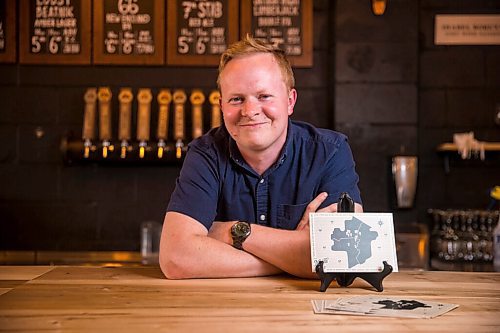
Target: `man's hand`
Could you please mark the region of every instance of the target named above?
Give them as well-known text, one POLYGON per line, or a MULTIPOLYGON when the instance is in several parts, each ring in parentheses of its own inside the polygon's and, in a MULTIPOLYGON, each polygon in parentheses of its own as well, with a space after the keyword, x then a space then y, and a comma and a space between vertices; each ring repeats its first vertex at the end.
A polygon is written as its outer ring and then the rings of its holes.
MULTIPOLYGON (((315 212, 325 212, 329 213, 333 212, 337 212, 337 203, 334 203, 328 206, 318 210, 319 207, 327 197, 329 195, 325 192, 322 192, 314 199, 310 202, 306 209, 302 218, 296 228, 296 230, 301 230, 309 228, 309 214, 315 212)), ((360 213, 364 211, 361 205, 355 202, 355 213, 360 213)))
POLYGON ((326 199, 328 195, 326 192, 322 192, 314 199, 310 202, 306 208, 302 218, 297 226, 296 230, 301 230, 309 228, 309 214, 315 212, 337 212, 337 203, 332 204, 319 210, 318 209, 321 204, 326 199))

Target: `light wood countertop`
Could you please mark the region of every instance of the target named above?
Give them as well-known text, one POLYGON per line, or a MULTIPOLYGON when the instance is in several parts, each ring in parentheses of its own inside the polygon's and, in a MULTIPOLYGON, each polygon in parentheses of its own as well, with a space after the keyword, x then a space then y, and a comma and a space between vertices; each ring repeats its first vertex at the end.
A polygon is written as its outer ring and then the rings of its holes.
POLYGON ((348 288, 339 288, 334 281, 325 293, 319 292, 319 281, 298 279, 286 276, 255 278, 221 279, 166 280, 158 267, 32 266, 0 266, 0 331, 17 332, 58 331, 111 332, 271 332, 413 332, 417 331, 434 332, 500 332, 500 273, 440 272, 405 271, 392 274, 385 279, 383 295, 399 296, 404 295, 418 299, 459 304, 459 308, 434 319, 412 319, 313 314, 311 299, 334 299, 341 296, 368 295, 378 294, 362 280, 357 280, 348 288))

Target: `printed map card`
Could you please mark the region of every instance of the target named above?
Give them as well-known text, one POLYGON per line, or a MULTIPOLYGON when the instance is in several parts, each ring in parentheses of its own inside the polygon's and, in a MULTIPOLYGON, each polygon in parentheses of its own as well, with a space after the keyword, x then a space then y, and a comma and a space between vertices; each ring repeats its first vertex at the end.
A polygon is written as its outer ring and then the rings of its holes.
POLYGON ((378 272, 383 270, 383 260, 392 266, 395 273, 398 269, 392 213, 310 213, 311 264, 313 273, 319 261, 323 261, 324 272, 378 272))
POLYGON ((425 318, 429 319, 437 317, 458 307, 459 305, 425 300, 419 300, 411 297, 399 296, 354 296, 350 297, 343 297, 333 300, 312 300, 313 309, 314 313, 321 314, 357 315, 368 316, 399 317, 402 318, 425 318))
POLYGON ((325 301, 324 306, 324 310, 342 311, 354 313, 362 313, 366 315, 377 316, 383 316, 409 318, 434 318, 452 310, 458 307, 459 305, 425 300, 414 299, 413 297, 397 296, 354 296, 352 297, 340 298, 333 301, 325 301))

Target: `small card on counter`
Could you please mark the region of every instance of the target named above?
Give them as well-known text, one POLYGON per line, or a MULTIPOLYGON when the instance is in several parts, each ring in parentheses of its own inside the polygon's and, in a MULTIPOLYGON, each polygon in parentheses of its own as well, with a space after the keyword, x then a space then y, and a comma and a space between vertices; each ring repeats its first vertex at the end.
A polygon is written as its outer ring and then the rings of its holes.
POLYGON ((339 298, 334 300, 312 300, 313 310, 315 314, 331 314, 352 315, 393 317, 408 318, 422 318, 429 319, 437 317, 458 307, 458 305, 424 300, 418 300, 411 297, 389 296, 355 296, 339 298))
POLYGON ((393 272, 398 272, 398 266, 392 213, 310 213, 311 264, 311 268, 314 273, 319 261, 323 262, 323 272, 379 272, 383 270, 385 261, 392 266, 393 272))

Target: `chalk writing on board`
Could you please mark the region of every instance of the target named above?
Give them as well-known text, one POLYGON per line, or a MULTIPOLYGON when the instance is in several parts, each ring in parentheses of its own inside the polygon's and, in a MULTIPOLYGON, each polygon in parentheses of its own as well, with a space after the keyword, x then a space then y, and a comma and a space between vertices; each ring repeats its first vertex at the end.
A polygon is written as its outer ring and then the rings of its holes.
POLYGON ((302 43, 301 20, 302 20, 300 6, 301 8, 301 0, 253 0, 252 13, 252 29, 255 38, 263 41, 274 46, 274 47, 283 49, 287 55, 294 56, 298 56, 302 54, 302 43))
POLYGON ((109 54, 136 55, 152 55, 155 53, 154 30, 154 13, 155 15, 154 1, 121 0, 115 1, 105 1, 104 8, 104 53, 109 54))
POLYGON ((78 24, 78 19, 80 16, 80 2, 73 0, 36 0, 34 6, 30 6, 32 20, 30 28, 31 32, 30 37, 30 53, 35 54, 60 54, 67 55, 78 54, 81 52, 80 35, 78 24))
POLYGON ((178 33, 177 40, 177 52, 182 55, 186 54, 203 55, 214 55, 223 53, 227 46, 226 34, 227 36, 226 26, 228 17, 224 12, 227 7, 227 1, 180 1, 180 5, 177 14, 177 29, 178 33))

